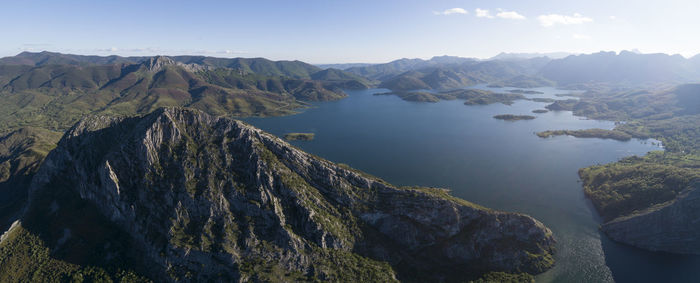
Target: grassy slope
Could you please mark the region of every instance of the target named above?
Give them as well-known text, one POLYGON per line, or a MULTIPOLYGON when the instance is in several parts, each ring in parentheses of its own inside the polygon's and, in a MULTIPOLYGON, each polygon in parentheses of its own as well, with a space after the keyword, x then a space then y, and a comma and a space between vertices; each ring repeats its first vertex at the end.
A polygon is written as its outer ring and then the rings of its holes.
MULTIPOLYGON (((700 177, 700 170, 696 167, 683 167, 674 162, 668 165, 668 160, 662 152, 654 152, 647 156, 626 158, 614 163, 603 165, 598 165, 580 169, 579 174, 583 182, 586 195, 590 197, 596 208, 606 221, 646 209, 652 206, 671 201, 682 191, 687 188, 692 180, 700 177)), ((700 166, 700 159, 696 159, 694 166, 700 166)))
POLYGON ((306 106, 305 101, 324 101, 345 98, 342 88, 366 88, 365 81, 355 75, 340 71, 332 72, 298 61, 272 61, 261 58, 235 58, 231 59, 196 56, 178 56, 165 60, 170 64, 177 62, 181 65, 168 65, 161 69, 151 69, 154 58, 138 57, 110 57, 86 56, 44 52, 40 53, 25 53, 0 60, 0 125, 0 133, 28 126, 57 130, 65 130, 84 114, 97 113, 123 115, 144 114, 164 106, 184 106, 200 109, 215 115, 250 116, 268 116, 293 114, 295 109, 306 106))
POLYGON ((27 193, 26 188, 42 162, 50 150, 54 148, 61 135, 60 133, 34 128, 23 128, 0 137, 0 230, 6 230, 14 219, 18 217, 20 212, 27 200, 27 193))
POLYGON ((20 225, 8 232, 5 239, 0 244, 0 282, 18 282, 22 281, 37 282, 151 282, 147 278, 141 277, 130 271, 116 270, 109 270, 101 267, 89 266, 82 266, 52 257, 51 251, 41 239, 20 225))

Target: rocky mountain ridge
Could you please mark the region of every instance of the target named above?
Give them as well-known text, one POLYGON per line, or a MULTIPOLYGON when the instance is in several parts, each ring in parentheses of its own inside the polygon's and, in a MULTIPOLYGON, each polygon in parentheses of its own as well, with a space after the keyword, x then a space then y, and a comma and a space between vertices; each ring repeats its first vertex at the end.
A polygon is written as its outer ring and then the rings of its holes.
MULTIPOLYGON (((381 180, 308 154, 267 133, 235 120, 210 116, 199 111, 176 108, 162 108, 146 116, 130 118, 93 117, 82 120, 67 132, 55 150, 51 152, 31 183, 31 199, 41 199, 42 194, 64 190, 73 191, 96 208, 131 237, 150 267, 148 276, 157 280, 192 281, 299 280, 304 278, 321 280, 420 281, 458 281, 474 279, 490 271, 539 273, 551 267, 554 241, 550 230, 530 216, 493 211, 450 196, 445 190, 428 188, 397 188, 381 180)), ((33 201, 29 210, 40 210, 38 201, 33 201)), ((70 209, 58 203, 56 210, 70 209)))

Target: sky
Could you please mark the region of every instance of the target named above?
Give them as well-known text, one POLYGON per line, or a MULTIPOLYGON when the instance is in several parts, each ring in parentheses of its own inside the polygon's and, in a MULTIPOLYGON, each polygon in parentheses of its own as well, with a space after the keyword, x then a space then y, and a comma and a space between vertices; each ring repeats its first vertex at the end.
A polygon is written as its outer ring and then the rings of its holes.
POLYGON ((108 0, 18 1, 0 0, 0 57, 15 55, 23 51, 50 51, 76 54, 138 56, 165 55, 202 55, 220 57, 263 57, 275 60, 300 60, 314 64, 359 62, 378 63, 403 58, 427 58, 444 55, 481 58, 492 57, 501 52, 556 52, 591 53, 602 51, 638 50, 644 53, 680 54, 687 57, 700 53, 700 36, 696 36, 700 23, 700 0, 631 1, 610 0, 570 1, 563 0, 461 1, 364 0, 346 1, 323 0, 189 1, 108 0))

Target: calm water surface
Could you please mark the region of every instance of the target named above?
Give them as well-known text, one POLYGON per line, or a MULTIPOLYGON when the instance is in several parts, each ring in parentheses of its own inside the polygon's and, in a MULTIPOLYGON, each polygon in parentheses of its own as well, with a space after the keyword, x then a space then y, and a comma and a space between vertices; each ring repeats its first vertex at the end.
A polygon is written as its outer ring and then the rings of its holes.
MULTIPOLYGON (((454 195, 491 208, 526 213, 536 218, 552 229, 557 240, 556 267, 536 278, 542 282, 700 282, 700 257, 671 255, 647 252, 612 242, 598 231, 599 220, 589 201, 585 199, 577 174, 579 167, 612 162, 626 156, 639 155, 660 148, 649 141, 634 140, 626 142, 597 139, 581 139, 565 136, 543 139, 537 137, 534 132, 552 129, 614 128, 613 122, 588 120, 573 116, 569 111, 532 114, 532 110, 541 109, 548 104, 521 100, 511 105, 466 106, 459 100, 434 103, 406 102, 394 96, 377 96, 372 94, 387 91, 382 88, 362 91, 348 91, 349 97, 340 101, 320 103, 298 115, 282 117, 245 119, 249 123, 280 136, 288 132, 315 132, 315 140, 291 142, 296 146, 335 162, 344 163, 384 179, 396 185, 417 185, 451 188, 454 195), (523 114, 537 116, 534 120, 510 122, 492 119, 497 114, 523 114)), ((556 98, 555 94, 563 94, 568 92, 551 88, 538 88, 543 94, 525 96, 556 98)))

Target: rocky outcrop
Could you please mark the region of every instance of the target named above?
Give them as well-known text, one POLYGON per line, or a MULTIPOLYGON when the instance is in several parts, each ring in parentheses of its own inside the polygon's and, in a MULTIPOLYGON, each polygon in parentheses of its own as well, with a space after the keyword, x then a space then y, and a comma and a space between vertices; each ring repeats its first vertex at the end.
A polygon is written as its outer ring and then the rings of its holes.
POLYGON ((690 187, 678 195, 675 200, 653 207, 642 212, 618 218, 603 225, 602 229, 613 240, 653 251, 661 251, 686 254, 700 254, 700 205, 700 180, 695 180, 690 187))
POLYGON ((193 63, 187 64, 177 62, 171 58, 166 56, 155 56, 145 60, 141 63, 148 71, 152 73, 156 73, 162 70, 168 66, 178 66, 190 72, 196 72, 213 69, 211 67, 193 63))
POLYGON ((199 111, 165 107, 143 117, 125 118, 93 117, 84 119, 71 128, 48 157, 33 180, 30 190, 35 195, 47 190, 73 190, 131 236, 145 259, 151 262, 149 276, 158 280, 187 281, 257 281, 315 279, 327 281, 462 281, 476 278, 489 271, 540 273, 551 267, 554 241, 551 231, 538 221, 526 215, 493 211, 450 196, 445 190, 430 188, 398 188, 379 179, 306 153, 273 136, 240 121, 209 116, 199 111))
POLYGON ((164 67, 177 64, 174 60, 168 57, 164 56, 155 56, 145 60, 142 64, 145 66, 147 70, 154 73, 159 71, 163 69, 164 67))

